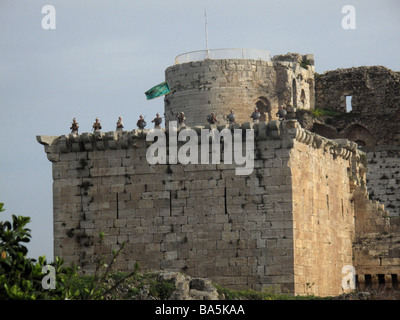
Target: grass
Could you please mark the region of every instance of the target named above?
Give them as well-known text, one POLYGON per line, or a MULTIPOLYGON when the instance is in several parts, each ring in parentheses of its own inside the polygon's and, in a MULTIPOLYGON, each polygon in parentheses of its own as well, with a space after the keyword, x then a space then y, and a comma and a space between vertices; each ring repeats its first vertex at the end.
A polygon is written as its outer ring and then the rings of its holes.
MULTIPOLYGON (((121 272, 115 272, 110 274, 105 281, 100 287, 104 294, 102 299, 111 300, 140 300, 144 291, 148 297, 157 300, 165 300, 169 299, 176 289, 175 285, 167 280, 160 281, 158 277, 157 273, 137 273, 127 277, 127 273, 121 272), (107 293, 109 289, 119 282, 122 282, 111 292, 107 293)), ((279 294, 275 293, 271 290, 265 290, 261 292, 248 289, 246 290, 238 290, 228 289, 214 283, 214 285, 220 297, 220 300, 320 300, 327 299, 311 295, 301 296, 295 296, 288 294, 279 294)), ((81 275, 74 277, 71 290, 85 293, 90 289, 93 279, 93 275, 81 275)), ((84 293, 81 299, 85 299, 84 293)))
MULTIPOLYGON (((105 281, 101 284, 100 289, 104 295, 104 299, 111 300, 130 300, 139 299, 143 290, 147 291, 148 295, 158 300, 164 300, 169 298, 176 289, 175 285, 173 283, 166 281, 160 281, 155 273, 138 273, 128 276, 130 274, 123 272, 113 272, 108 275, 105 281), (111 291, 109 290, 115 286, 115 288, 111 291)), ((74 291, 78 290, 83 293, 91 289, 91 285, 93 282, 93 275, 80 275, 73 278, 72 289, 74 291)))
POLYGON ((334 117, 339 116, 343 114, 343 113, 337 111, 325 109, 317 108, 316 109, 312 111, 312 115, 316 118, 325 117, 323 116, 334 117))
POLYGON ((300 66, 305 69, 309 68, 307 67, 310 66, 311 66, 311 62, 309 60, 305 59, 304 58, 301 62, 300 66))
MULTIPOLYGON (((155 300, 165 300, 169 299, 176 289, 175 285, 171 282, 163 280, 161 282, 157 273, 146 272, 142 273, 136 273, 127 277, 128 273, 120 272, 114 272, 109 275, 104 283, 101 284, 100 288, 105 293, 113 286, 117 283, 119 283, 111 293, 104 294, 103 299, 110 300, 141 300, 144 292, 146 292, 145 296, 155 300)), ((400 291, 396 290, 382 289, 378 290, 356 291, 334 297, 320 297, 312 295, 296 295, 276 293, 271 289, 267 289, 261 292, 248 289, 244 290, 238 290, 228 289, 216 284, 214 284, 221 300, 384 300, 388 299, 392 300, 396 300, 400 299, 400 291)), ((72 283, 72 290, 78 290, 83 293, 90 289, 93 279, 93 275, 80 275, 74 277, 72 283)), ((85 299, 85 294, 83 294, 81 299, 85 299)))
POLYGON ((322 300, 327 299, 311 295, 299 296, 295 296, 288 294, 278 294, 273 292, 269 290, 265 290, 261 292, 248 289, 244 290, 236 290, 228 289, 216 284, 213 284, 222 298, 223 296, 225 300, 322 300))

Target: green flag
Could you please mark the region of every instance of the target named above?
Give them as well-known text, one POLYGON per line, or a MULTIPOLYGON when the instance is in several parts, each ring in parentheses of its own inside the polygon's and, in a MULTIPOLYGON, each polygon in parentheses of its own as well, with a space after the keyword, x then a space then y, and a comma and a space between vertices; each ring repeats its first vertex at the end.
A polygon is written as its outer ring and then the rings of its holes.
POLYGON ((167 81, 164 82, 159 84, 148 90, 145 94, 147 98, 147 100, 153 99, 157 97, 165 95, 171 92, 170 91, 169 85, 167 81))

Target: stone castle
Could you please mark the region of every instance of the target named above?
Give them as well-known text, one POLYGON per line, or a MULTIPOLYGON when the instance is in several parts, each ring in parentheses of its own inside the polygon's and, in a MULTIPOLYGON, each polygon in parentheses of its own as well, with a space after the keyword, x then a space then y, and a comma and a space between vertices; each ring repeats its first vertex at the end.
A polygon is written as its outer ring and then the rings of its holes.
MULTIPOLYGON (((202 129, 241 130, 244 137, 250 128, 254 130, 254 169, 250 175, 235 175, 236 164, 229 163, 149 164, 145 154, 154 141, 146 141, 150 129, 141 130, 72 134, 60 136, 37 136, 52 164, 54 225, 54 254, 81 266, 84 272, 94 272, 94 256, 100 254, 109 255, 125 241, 125 249, 115 263, 119 270, 132 270, 137 262, 142 269, 163 269, 183 272, 191 276, 208 278, 224 287, 261 290, 268 288, 293 294, 337 295, 344 291, 343 280, 348 266, 354 267, 357 288, 384 286, 397 288, 400 271, 400 156, 400 74, 383 67, 360 67, 315 74, 313 55, 290 54, 258 58, 212 58, 208 55, 196 61, 178 62, 166 70, 165 75, 172 91, 165 98, 165 135, 173 134, 167 124, 176 119, 176 113, 185 111, 186 127, 178 128, 179 133, 190 127, 199 134, 202 129), (250 123, 250 115, 256 105, 263 115, 259 123, 250 123), (287 107, 287 120, 279 121, 275 115, 281 105, 287 107), (205 120, 210 112, 217 114, 218 124, 211 127, 205 120), (228 124, 224 116, 234 109, 237 124, 228 124), (100 231, 105 234, 103 243, 97 242, 100 231), (347 104, 351 96, 351 111, 347 104)), ((221 141, 221 160, 225 144, 221 141)), ((184 145, 186 141, 179 141, 178 146, 184 145)))

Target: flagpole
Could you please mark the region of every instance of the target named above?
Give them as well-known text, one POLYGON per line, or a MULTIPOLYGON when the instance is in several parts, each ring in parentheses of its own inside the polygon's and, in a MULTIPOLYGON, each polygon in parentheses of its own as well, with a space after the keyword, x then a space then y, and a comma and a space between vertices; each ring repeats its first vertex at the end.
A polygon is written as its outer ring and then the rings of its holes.
POLYGON ((206 59, 210 58, 209 57, 208 39, 207 21, 206 11, 206 7, 205 9, 205 28, 206 44, 206 59))

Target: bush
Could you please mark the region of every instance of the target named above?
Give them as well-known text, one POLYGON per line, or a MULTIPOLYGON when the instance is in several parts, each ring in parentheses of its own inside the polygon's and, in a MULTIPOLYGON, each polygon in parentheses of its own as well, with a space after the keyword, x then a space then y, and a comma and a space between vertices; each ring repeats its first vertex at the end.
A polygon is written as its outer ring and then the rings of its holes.
MULTIPOLYGON (((118 251, 114 251, 112 259, 107 265, 101 257, 96 259, 96 271, 94 275, 83 277, 79 276, 75 266, 65 267, 62 259, 56 257, 55 261, 51 263, 47 263, 45 256, 39 257, 38 261, 26 257, 28 251, 24 244, 29 242, 31 237, 30 230, 26 226, 30 221, 29 217, 18 216, 12 215, 12 222, 6 221, 0 223, 0 299, 46 300, 51 299, 67 299, 71 300, 76 299, 103 299, 105 293, 112 291, 119 282, 124 280, 124 278, 120 279, 114 286, 105 288, 103 284, 116 258, 122 250, 123 244, 118 251), (51 275, 53 277, 50 286, 53 282, 54 286, 49 287, 48 281, 51 275), (50 274, 46 274, 49 267, 51 267, 50 274), (106 268, 105 272, 101 272, 101 268, 106 268)), ((0 212, 4 211, 4 204, 0 202, 0 212)), ((100 241, 102 241, 104 235, 100 233, 100 241)), ((136 267, 133 273, 137 271, 136 267)))
POLYGON ((315 118, 325 117, 336 117, 342 115, 342 113, 335 111, 326 109, 316 108, 312 112, 312 113, 315 118))
MULTIPOLYGON (((12 222, 6 221, 0 223, 0 250, 1 254, 0 261, 0 299, 22 299, 26 300, 49 299, 67 299, 74 297, 75 293, 71 292, 70 287, 71 280, 76 274, 75 268, 67 268, 63 267, 63 261, 58 258, 51 264, 47 263, 45 256, 39 257, 38 261, 26 257, 28 251, 24 244, 29 242, 31 237, 30 230, 26 226, 30 221, 29 217, 18 216, 12 215, 12 222), (44 270, 45 265, 54 267, 55 275, 56 288, 47 290, 43 287, 47 285, 45 268, 44 270)), ((4 211, 4 204, 0 202, 0 212, 4 211)))

